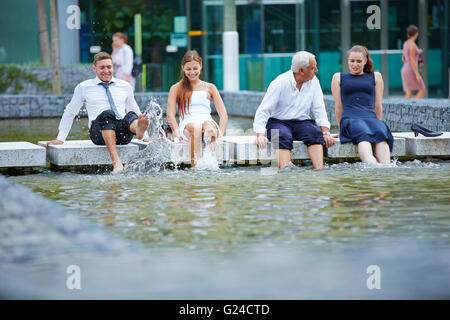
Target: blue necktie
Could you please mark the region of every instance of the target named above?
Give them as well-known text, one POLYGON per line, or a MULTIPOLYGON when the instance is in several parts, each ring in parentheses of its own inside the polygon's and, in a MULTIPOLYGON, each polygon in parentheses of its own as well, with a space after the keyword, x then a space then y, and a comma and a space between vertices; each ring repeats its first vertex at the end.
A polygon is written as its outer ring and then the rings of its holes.
POLYGON ((117 120, 121 120, 122 118, 119 113, 115 105, 114 101, 110 92, 109 87, 109 85, 112 83, 108 83, 103 82, 99 83, 101 85, 105 88, 108 100, 111 108, 115 115, 117 120))

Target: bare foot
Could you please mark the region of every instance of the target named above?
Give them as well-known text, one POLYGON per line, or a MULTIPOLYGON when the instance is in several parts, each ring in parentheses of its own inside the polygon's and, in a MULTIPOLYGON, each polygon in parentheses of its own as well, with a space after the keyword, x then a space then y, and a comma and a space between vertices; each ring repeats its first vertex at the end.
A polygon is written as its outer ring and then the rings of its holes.
POLYGON ((138 139, 142 139, 147 128, 148 128, 149 124, 149 120, 148 116, 144 114, 140 114, 138 117, 136 129, 136 138, 138 139))
POLYGON ((113 162, 113 169, 112 174, 116 174, 124 170, 124 168, 123 164, 119 161, 117 162, 113 162))

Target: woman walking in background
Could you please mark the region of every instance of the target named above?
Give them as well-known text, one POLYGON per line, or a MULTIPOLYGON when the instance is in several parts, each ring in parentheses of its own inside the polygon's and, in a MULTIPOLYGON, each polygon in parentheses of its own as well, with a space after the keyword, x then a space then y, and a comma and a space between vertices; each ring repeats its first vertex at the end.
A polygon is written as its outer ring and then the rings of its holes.
POLYGON ((425 93, 425 86, 422 78, 418 70, 418 64, 421 65, 421 51, 418 47, 415 42, 419 34, 419 30, 415 25, 410 25, 407 29, 407 35, 408 39, 404 42, 403 47, 402 62, 403 60, 404 64, 401 70, 402 81, 406 99, 411 99, 413 91, 417 91, 415 98, 419 99, 424 97, 425 93))
POLYGON ((127 40, 127 36, 120 32, 116 32, 113 36, 113 48, 112 55, 116 77, 123 80, 128 81, 134 90, 135 86, 135 80, 132 75, 133 63, 133 51, 130 46, 126 44, 127 40))

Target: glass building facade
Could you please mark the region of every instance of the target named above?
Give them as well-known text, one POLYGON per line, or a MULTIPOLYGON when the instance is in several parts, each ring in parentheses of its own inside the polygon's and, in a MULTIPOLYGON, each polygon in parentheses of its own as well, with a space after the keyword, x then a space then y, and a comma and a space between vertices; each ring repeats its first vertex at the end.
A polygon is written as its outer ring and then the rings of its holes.
MULTIPOLYGON (((346 49, 355 44, 365 45, 370 51, 376 69, 383 73, 384 79, 388 83, 388 95, 403 95, 400 69, 403 64, 401 59, 403 43, 406 39, 406 29, 411 23, 420 27, 425 36, 419 39, 419 46, 426 51, 427 55, 422 71, 427 81, 430 97, 448 97, 450 64, 449 33, 449 1, 437 0, 391 0, 387 1, 315 0, 278 0, 246 1, 236 0, 237 24, 239 35, 240 54, 239 61, 241 90, 265 90, 273 79, 279 74, 289 69, 291 56, 297 51, 304 50, 315 53, 318 63, 318 75, 324 92, 329 93, 332 75, 336 72, 347 71, 345 56, 346 49), (369 29, 367 24, 374 12, 367 12, 368 7, 375 5, 379 8, 380 28, 369 29)), ((203 38, 202 54, 206 59, 206 78, 221 87, 222 81, 222 59, 223 1, 203 1, 203 27, 207 34, 203 38)))
MULTIPOLYGON (((292 55, 298 50, 308 50, 316 55, 319 70, 318 75, 324 92, 329 94, 332 75, 336 72, 346 71, 345 51, 355 43, 367 46, 374 61, 375 68, 383 73, 387 88, 386 93, 392 96, 403 96, 400 72, 402 66, 401 53, 403 43, 406 39, 406 28, 413 23, 421 29, 418 44, 424 51, 424 64, 421 70, 427 85, 429 97, 449 98, 450 48, 450 34, 449 30, 450 0, 235 0, 237 28, 239 35, 239 67, 240 89, 264 91, 277 75, 289 69, 292 55), (379 22, 379 29, 368 28, 368 21, 379 22), (379 11, 367 11, 370 6, 379 11)), ((142 57, 146 67, 141 89, 147 91, 168 91, 171 85, 179 79, 181 57, 187 49, 196 49, 202 55, 204 63, 203 78, 214 83, 221 90, 223 86, 222 36, 224 29, 224 0, 133 0, 120 1, 100 0, 77 0, 81 10, 81 28, 79 32, 79 63, 91 63, 94 53, 91 49, 96 46, 105 51, 111 52, 111 37, 114 32, 121 31, 129 35, 129 44, 135 48, 134 14, 142 14, 142 57), (177 33, 175 20, 179 17, 186 17, 186 30, 177 33), (166 49, 172 44, 179 46, 176 51, 166 49)), ((36 8, 36 1, 24 0, 1 0, 0 5, 0 20, 3 26, 0 30, 0 63, 26 63, 40 60, 36 8), (17 16, 26 17, 28 24, 17 23, 17 16), (29 2, 29 7, 23 6, 24 2, 29 2)))

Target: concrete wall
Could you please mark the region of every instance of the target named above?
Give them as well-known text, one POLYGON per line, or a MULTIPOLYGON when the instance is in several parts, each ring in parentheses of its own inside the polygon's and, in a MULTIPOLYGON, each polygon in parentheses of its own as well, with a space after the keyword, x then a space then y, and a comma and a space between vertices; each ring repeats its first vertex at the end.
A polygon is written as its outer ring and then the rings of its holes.
MULTIPOLYGON (((410 131, 411 124, 415 122, 433 130, 446 131, 450 131, 450 100, 440 99, 407 100, 398 98, 383 99, 383 118, 390 127, 392 131, 410 131)), ((0 118, 54 117, 60 117, 65 107, 69 102, 71 98, 72 94, 60 95, 62 96, 44 95, 0 95, 0 118)), ((231 92, 222 92, 221 94, 225 103, 229 115, 253 117, 264 95, 263 92, 240 91, 235 93, 231 92)), ((159 103, 164 112, 166 108, 168 93, 148 93, 135 93, 135 99, 143 112, 146 108, 151 99, 159 103)), ((332 125, 336 126, 337 124, 334 114, 334 104, 332 96, 326 95, 324 98, 329 119, 332 125)), ((85 115, 85 111, 82 108, 81 115, 85 115)))
MULTIPOLYGON (((383 99, 383 119, 393 131, 410 131, 410 127, 412 123, 418 123, 432 130, 450 131, 450 100, 446 99, 434 99, 408 100, 400 98, 383 99)), ((230 92, 221 92, 229 115, 235 115, 253 117, 258 107, 264 96, 264 92, 241 91, 236 93, 230 92)), ((334 111, 334 101, 332 95, 325 95, 324 99, 329 120, 333 126, 338 126, 334 111)))

